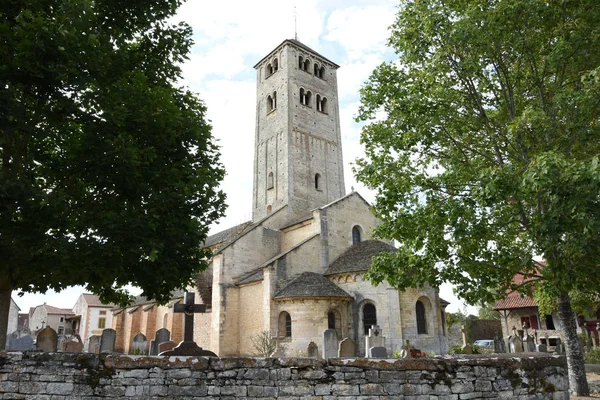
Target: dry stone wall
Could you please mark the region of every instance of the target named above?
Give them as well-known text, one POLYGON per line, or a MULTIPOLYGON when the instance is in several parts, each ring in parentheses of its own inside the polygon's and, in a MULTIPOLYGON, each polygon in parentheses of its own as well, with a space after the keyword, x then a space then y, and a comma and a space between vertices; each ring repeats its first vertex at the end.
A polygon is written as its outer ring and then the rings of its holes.
POLYGON ((0 353, 0 399, 67 400, 126 397, 142 399, 194 399, 198 398, 227 399, 240 398, 304 400, 354 399, 457 400, 482 398, 555 399, 569 399, 565 357, 550 356, 490 358, 432 359, 397 360, 331 359, 326 361, 304 358, 271 359, 239 358, 156 357, 29 352, 25 353, 0 353))

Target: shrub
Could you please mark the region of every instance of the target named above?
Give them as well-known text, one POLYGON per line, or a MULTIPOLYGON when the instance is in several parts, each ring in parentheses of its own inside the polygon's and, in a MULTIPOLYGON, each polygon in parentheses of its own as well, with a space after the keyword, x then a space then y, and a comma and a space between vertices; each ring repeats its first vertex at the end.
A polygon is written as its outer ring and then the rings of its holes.
POLYGON ((585 363, 592 364, 600 364, 600 348, 595 348, 597 349, 589 350, 584 354, 585 363))

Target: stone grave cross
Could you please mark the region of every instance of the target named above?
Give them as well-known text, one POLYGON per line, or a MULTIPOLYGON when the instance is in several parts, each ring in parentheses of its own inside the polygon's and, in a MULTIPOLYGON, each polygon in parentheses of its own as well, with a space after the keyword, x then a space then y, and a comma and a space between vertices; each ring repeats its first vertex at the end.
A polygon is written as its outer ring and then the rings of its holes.
POLYGON ((161 356, 207 356, 216 357, 216 354, 208 350, 204 350, 195 343, 193 339, 194 319, 194 313, 206 313, 206 305, 202 304, 195 304, 194 300, 195 296, 195 293, 186 292, 184 304, 174 304, 174 313, 184 313, 184 340, 171 350, 160 353, 161 356))

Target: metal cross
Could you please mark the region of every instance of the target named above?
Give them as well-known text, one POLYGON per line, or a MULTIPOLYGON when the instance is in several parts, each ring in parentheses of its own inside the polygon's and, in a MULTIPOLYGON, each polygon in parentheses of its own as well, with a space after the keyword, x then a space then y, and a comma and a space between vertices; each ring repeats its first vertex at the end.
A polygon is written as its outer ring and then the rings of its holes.
POLYGON ((194 342, 193 328, 194 330, 194 313, 202 313, 206 312, 206 304, 194 304, 195 293, 186 292, 184 304, 174 304, 174 313, 185 313, 184 322, 184 341, 189 342, 194 342))

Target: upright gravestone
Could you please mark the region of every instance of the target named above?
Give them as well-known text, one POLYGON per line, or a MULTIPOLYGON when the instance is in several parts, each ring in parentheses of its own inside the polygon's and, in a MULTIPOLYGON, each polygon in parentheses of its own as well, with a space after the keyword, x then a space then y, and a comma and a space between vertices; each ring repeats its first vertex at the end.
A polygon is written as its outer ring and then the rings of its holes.
POLYGON ((150 350, 150 355, 157 355, 158 353, 158 347, 160 343, 166 342, 170 340, 170 332, 169 330, 165 328, 160 328, 162 329, 157 330, 155 334, 155 339, 151 341, 150 350))
POLYGON ((102 338, 98 335, 94 335, 89 338, 88 343, 88 352, 93 353, 99 353, 100 343, 100 339, 102 338))
POLYGON ((462 350, 463 354, 473 354, 473 349, 471 345, 467 343, 466 327, 463 325, 461 326, 461 330, 463 342, 462 350))
POLYGON ((355 342, 349 338, 345 338, 340 342, 338 352, 338 357, 343 358, 349 358, 356 357, 356 349, 355 342))
POLYGON ((545 344, 544 343, 540 343, 535 345, 536 349, 536 352, 547 352, 547 348, 545 344))
POLYGON ((524 348, 526 352, 534 352, 536 351, 536 347, 534 339, 532 335, 528 335, 525 337, 524 344, 524 348))
POLYGON ((384 347, 373 347, 369 349, 369 358, 387 358, 387 349, 384 347))
POLYGON ((506 353, 505 343, 502 337, 497 334, 494 337, 494 352, 497 353, 506 353))
POLYGON ((63 347, 65 352, 75 353, 79 353, 82 352, 83 348, 83 344, 81 342, 77 341, 68 341, 64 343, 64 347, 63 347))
POLYGON ((46 327, 39 332, 36 339, 36 349, 41 351, 48 352, 57 352, 58 336, 55 330, 50 327, 46 327))
POLYGON ((25 336, 11 340, 10 344, 9 351, 29 351, 35 349, 33 337, 29 336, 25 336))
POLYGON ((133 339, 130 353, 133 354, 146 354, 147 345, 148 345, 147 339, 145 335, 141 333, 139 333, 135 335, 133 339))
POLYGON ((177 344, 173 341, 165 341, 167 342, 160 343, 158 346, 158 351, 159 355, 163 352, 169 351, 175 348, 177 344))
POLYGON ((337 357, 338 344, 337 331, 334 329, 327 329, 323 331, 323 359, 333 358, 337 357))
POLYGON ((404 348, 401 352, 401 357, 404 359, 411 359, 412 357, 410 340, 408 339, 407 338, 404 347, 404 348))
POLYGON ((509 336, 508 340, 509 348, 509 352, 512 353, 522 353, 524 350, 522 340, 515 327, 513 327, 513 335, 509 336))
POLYGON ((556 341, 555 352, 559 354, 563 354, 563 347, 562 342, 560 338, 556 338, 556 341))
POLYGON ((108 328, 103 330, 101 337, 100 344, 100 353, 110 353, 114 352, 116 339, 116 330, 108 328))
POLYGON ((369 349, 373 347, 385 347, 385 338, 383 337, 381 329, 376 325, 374 325, 369 329, 368 334, 365 338, 365 357, 369 357, 369 349))
POLYGON ((307 357, 312 358, 319 358, 318 347, 315 343, 311 341, 308 346, 307 349, 307 357))

